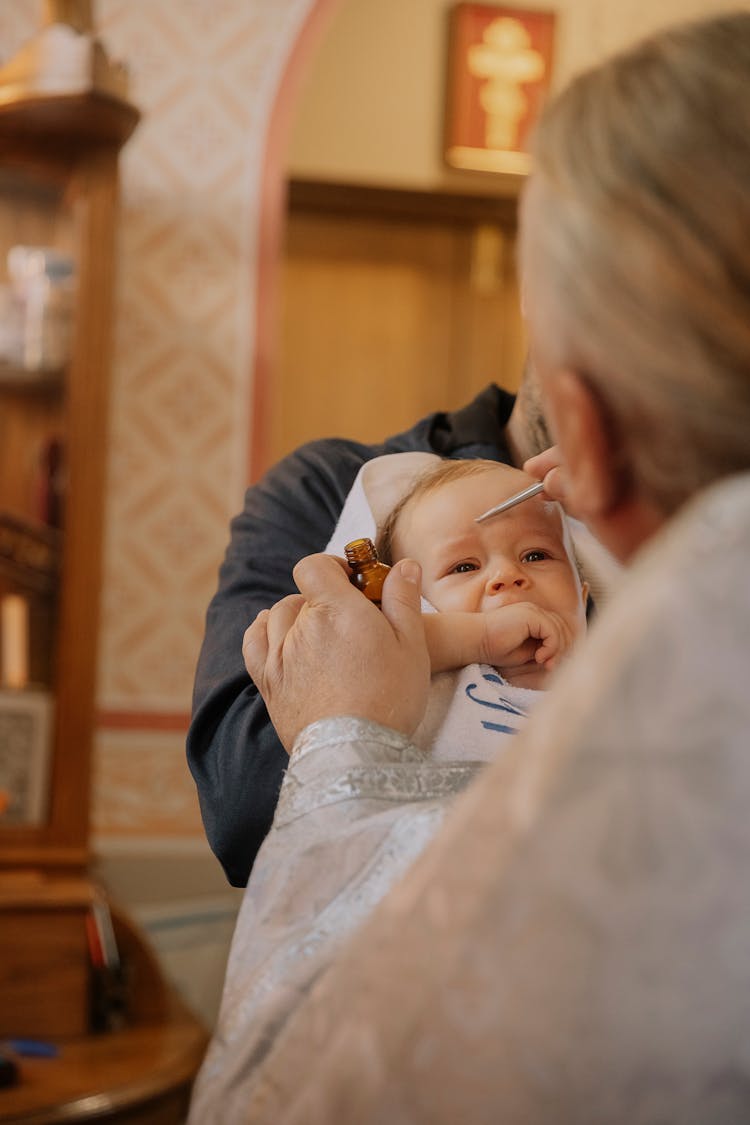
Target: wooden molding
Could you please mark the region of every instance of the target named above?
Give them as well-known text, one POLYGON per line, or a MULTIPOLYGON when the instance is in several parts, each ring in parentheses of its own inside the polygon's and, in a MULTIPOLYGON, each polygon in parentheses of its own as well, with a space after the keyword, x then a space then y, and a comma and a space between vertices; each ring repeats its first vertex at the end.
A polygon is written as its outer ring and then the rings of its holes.
POLYGON ((415 223, 446 222, 472 226, 478 223, 495 223, 505 228, 515 229, 517 222, 517 198, 506 196, 420 190, 297 179, 290 179, 287 186, 289 210, 356 216, 388 217, 394 220, 415 223))

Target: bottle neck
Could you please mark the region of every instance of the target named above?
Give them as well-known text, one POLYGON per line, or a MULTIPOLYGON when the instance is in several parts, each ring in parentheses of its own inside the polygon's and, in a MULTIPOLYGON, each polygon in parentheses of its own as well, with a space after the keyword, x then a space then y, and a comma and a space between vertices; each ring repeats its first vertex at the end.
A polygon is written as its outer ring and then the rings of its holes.
POLYGON ((376 549, 372 541, 368 538, 362 538, 350 542, 345 547, 345 554, 348 564, 352 567, 361 568, 367 566, 377 565, 379 560, 376 549))

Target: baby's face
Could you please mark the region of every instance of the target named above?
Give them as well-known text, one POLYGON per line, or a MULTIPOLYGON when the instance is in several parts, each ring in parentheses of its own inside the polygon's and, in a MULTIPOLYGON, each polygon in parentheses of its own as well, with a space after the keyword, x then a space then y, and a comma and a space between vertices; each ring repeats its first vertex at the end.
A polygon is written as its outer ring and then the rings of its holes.
POLYGON ((446 483, 408 504, 397 521, 394 538, 394 558, 414 557, 423 569, 423 594, 437 610, 483 612, 508 604, 527 601, 563 616, 577 632, 585 626, 584 594, 574 561, 567 551, 560 510, 540 495, 478 525, 474 518, 534 482, 526 473, 505 469, 493 469, 446 483))

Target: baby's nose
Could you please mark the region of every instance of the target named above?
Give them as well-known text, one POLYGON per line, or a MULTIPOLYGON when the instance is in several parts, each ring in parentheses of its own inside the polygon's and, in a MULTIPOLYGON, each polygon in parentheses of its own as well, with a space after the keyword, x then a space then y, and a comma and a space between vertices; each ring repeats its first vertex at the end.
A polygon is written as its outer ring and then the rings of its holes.
POLYGON ((487 584, 488 592, 497 593, 513 588, 526 588, 529 584, 528 579, 524 571, 515 563, 508 561, 494 568, 487 584))

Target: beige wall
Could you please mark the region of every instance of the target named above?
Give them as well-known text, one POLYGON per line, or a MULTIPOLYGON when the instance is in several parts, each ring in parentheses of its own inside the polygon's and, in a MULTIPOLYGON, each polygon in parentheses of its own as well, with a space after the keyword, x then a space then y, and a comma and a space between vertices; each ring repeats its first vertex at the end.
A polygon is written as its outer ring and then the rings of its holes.
MULTIPOLYGON (((499 178, 446 170, 441 163, 442 114, 447 36, 447 15, 453 0, 340 0, 324 42, 310 70, 291 138, 288 163, 292 176, 420 188, 495 191, 499 178)), ((564 83, 573 73, 638 37, 675 20, 746 5, 719 0, 558 0, 516 0, 509 6, 555 10, 558 14, 553 89, 564 83)))

